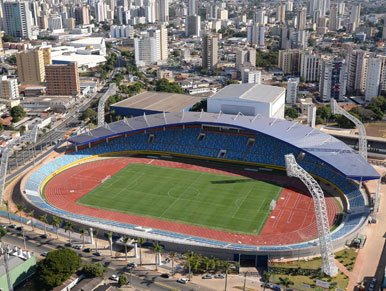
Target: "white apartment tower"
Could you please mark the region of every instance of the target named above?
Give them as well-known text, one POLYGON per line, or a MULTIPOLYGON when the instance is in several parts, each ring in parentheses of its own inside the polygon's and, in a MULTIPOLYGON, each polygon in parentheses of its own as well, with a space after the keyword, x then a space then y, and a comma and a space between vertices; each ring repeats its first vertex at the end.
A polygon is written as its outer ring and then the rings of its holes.
POLYGON ((350 21, 353 25, 353 30, 354 30, 359 27, 360 21, 360 15, 361 5, 360 3, 356 5, 352 5, 351 10, 350 17, 350 21))
POLYGON ((314 55, 310 52, 306 52, 301 54, 301 55, 300 76, 307 82, 317 82, 319 79, 319 68, 321 59, 320 56, 314 55))
POLYGON ((365 100, 370 102, 372 98, 378 97, 380 89, 380 80, 382 65, 382 58, 370 57, 372 58, 369 58, 367 74, 366 88, 365 93, 365 100))
POLYGON ((298 86, 299 82, 297 78, 292 78, 288 80, 286 95, 286 103, 289 104, 294 104, 297 102, 298 90, 298 86))
POLYGON ((195 36, 200 36, 201 23, 201 19, 199 15, 188 15, 187 17, 186 15, 185 31, 185 35, 186 37, 195 36))
POLYGON ((188 9, 188 15, 190 16, 194 15, 198 15, 198 0, 189 0, 188 9))
POLYGON ((254 44, 260 46, 264 46, 265 44, 265 27, 263 24, 259 24, 255 23, 253 25, 249 26, 248 25, 247 36, 247 40, 250 44, 254 44))
POLYGON ((285 23, 285 20, 286 8, 285 4, 280 4, 277 8, 276 14, 277 12, 277 17, 276 17, 278 22, 281 23, 285 23))
POLYGON ((158 0, 158 20, 161 22, 169 22, 169 0, 158 0))
POLYGON ((3 26, 5 33, 19 39, 32 39, 32 30, 31 28, 32 24, 31 13, 29 7, 29 3, 25 1, 15 2, 17 1, 2 1, 3 22, 3 26))

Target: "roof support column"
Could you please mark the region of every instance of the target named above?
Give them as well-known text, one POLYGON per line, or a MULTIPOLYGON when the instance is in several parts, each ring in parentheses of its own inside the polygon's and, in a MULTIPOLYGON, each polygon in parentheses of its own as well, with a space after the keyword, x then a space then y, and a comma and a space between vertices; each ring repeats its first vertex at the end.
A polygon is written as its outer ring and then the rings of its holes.
POLYGON ((377 213, 379 209, 380 197, 380 193, 381 177, 380 179, 379 177, 378 182, 375 195, 374 209, 374 213, 377 213))

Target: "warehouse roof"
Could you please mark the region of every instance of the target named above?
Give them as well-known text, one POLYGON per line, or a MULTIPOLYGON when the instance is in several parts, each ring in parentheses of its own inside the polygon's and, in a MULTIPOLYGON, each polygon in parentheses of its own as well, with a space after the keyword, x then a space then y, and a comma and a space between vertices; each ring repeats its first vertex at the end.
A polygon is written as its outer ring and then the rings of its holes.
POLYGON ((249 130, 258 133, 267 135, 289 144, 319 159, 322 163, 326 163, 347 178, 358 180, 364 180, 379 179, 379 174, 361 156, 341 141, 317 129, 282 119, 278 119, 237 115, 218 114, 199 112, 177 112, 172 113, 146 115, 114 122, 69 139, 70 142, 76 145, 80 145, 101 140, 121 134, 140 131, 167 126, 174 126, 192 124, 205 124, 238 128, 249 130))
POLYGON ((163 112, 176 112, 184 110, 190 107, 196 103, 202 100, 202 98, 189 95, 172 93, 154 92, 149 91, 145 91, 132 97, 111 105, 112 107, 129 108, 141 109, 145 110, 163 112))
POLYGON ((250 83, 245 84, 232 84, 225 87, 217 93, 210 98, 213 99, 229 99, 227 98, 236 99, 241 99, 260 102, 270 103, 274 102, 277 98, 285 92, 285 89, 281 87, 265 85, 250 83))

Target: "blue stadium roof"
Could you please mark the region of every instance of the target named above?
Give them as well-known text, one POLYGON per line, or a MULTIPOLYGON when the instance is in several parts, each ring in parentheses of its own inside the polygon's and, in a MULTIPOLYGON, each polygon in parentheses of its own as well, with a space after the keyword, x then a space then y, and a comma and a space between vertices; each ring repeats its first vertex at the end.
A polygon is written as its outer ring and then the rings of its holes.
POLYGON ((115 122, 106 125, 92 130, 86 133, 78 135, 69 139, 70 142, 75 145, 81 145, 97 141, 118 135, 168 126, 175 126, 191 124, 203 124, 232 127, 240 128, 267 135, 294 146, 307 153, 316 157, 348 178, 358 180, 368 180, 377 179, 380 177, 373 167, 366 162, 361 156, 341 141, 319 130, 286 120, 238 115, 238 116, 222 114, 217 114, 201 112, 176 112, 171 113, 157 114, 136 117, 115 122))

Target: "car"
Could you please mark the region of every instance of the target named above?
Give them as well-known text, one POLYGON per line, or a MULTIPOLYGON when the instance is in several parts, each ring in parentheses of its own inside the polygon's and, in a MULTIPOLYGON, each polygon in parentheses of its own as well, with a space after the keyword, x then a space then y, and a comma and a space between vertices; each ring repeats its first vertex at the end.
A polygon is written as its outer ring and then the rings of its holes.
POLYGON ((8 226, 9 228, 14 229, 16 228, 16 225, 14 224, 12 224, 8 226))
POLYGON ((17 228, 16 226, 16 230, 21 231, 23 230, 23 227, 22 226, 18 226, 17 228))
POLYGON ((6 226, 4 225, 0 225, 0 228, 2 228, 6 229, 6 226))
POLYGON ((66 245, 64 246, 68 247, 72 247, 72 243, 69 242, 64 244, 66 245))
POLYGON ((98 256, 102 256, 102 253, 98 251, 93 253, 95 254, 93 255, 98 256))
POLYGON ((41 255, 42 257, 46 257, 48 253, 49 252, 45 252, 41 253, 41 255))
POLYGON ((219 274, 215 275, 215 278, 218 279, 224 279, 225 277, 225 275, 223 274, 219 274))
POLYGON ((91 248, 87 248, 83 249, 83 252, 90 253, 91 252, 91 248))
POLYGON ((164 273, 160 275, 162 278, 168 278, 171 276, 169 274, 165 273, 164 273))
POLYGON ((130 262, 127 266, 131 268, 136 268, 137 266, 138 265, 134 262, 130 262))
POLYGON ((45 234, 41 234, 43 235, 39 236, 43 239, 47 239, 49 237, 45 234))
POLYGON ((74 246, 74 248, 78 250, 81 250, 82 249, 82 245, 78 245, 80 244, 74 246))
POLYGON ((271 287, 272 290, 277 291, 282 291, 283 290, 282 287, 278 286, 275 286, 271 287))
POLYGON ((188 280, 184 278, 180 278, 176 281, 179 283, 183 284, 187 284, 188 280))
POLYGON ((207 274, 203 276, 202 279, 212 279, 213 278, 211 274, 207 274))
POLYGON ((372 279, 371 283, 376 284, 377 280, 375 277, 373 278, 372 279))
POLYGON ((119 279, 118 275, 114 274, 113 273, 110 277, 111 280, 115 281, 119 281, 119 279))

